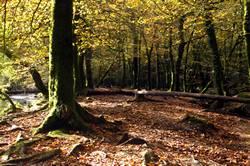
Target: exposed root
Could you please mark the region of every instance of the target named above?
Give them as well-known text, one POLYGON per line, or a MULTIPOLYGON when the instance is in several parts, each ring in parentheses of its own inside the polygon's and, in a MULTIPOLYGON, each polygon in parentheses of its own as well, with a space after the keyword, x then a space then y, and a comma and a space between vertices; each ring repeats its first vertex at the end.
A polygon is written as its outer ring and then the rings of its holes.
POLYGON ((70 119, 66 120, 64 120, 59 117, 58 116, 62 110, 59 110, 61 109, 57 107, 52 109, 49 114, 40 126, 40 127, 37 128, 34 133, 35 134, 48 131, 53 130, 60 128, 68 128, 78 130, 83 130, 83 131, 87 130, 91 130, 91 124, 104 124, 108 122, 103 118, 101 117, 96 117, 87 111, 87 109, 82 107, 76 102, 75 103, 75 110, 71 111, 73 112, 73 114, 70 119))
POLYGON ((83 149, 83 144, 81 143, 76 143, 78 144, 74 144, 71 149, 68 153, 67 156, 71 156, 77 154, 77 152, 83 149))
POLYGON ((146 99, 145 95, 136 93, 133 99, 128 101, 131 102, 140 102, 147 101, 147 97, 146 99))
POLYGON ((212 133, 218 131, 218 129, 214 126, 215 125, 202 118, 188 114, 179 122, 181 123, 185 123, 185 127, 189 127, 194 129, 202 133, 212 133))
POLYGON ((5 124, 9 122, 7 121, 10 121, 16 118, 18 118, 33 114, 38 112, 46 110, 48 107, 48 103, 47 103, 43 105, 42 106, 37 108, 34 110, 29 111, 25 112, 17 113, 2 117, 1 119, 0 117, 0 124, 5 124))
POLYGON ((8 132, 16 131, 20 130, 18 131, 24 131, 24 129, 20 126, 12 125, 11 127, 5 130, 0 130, 0 134, 4 134, 8 132))
POLYGON ((124 133, 121 138, 118 142, 118 145, 122 145, 131 144, 136 145, 147 144, 147 142, 143 139, 142 138, 134 137, 128 134, 129 133, 124 133))
POLYGON ((11 159, 0 163, 0 164, 4 166, 5 165, 15 165, 19 164, 18 165, 22 163, 27 163, 34 164, 40 162, 45 161, 59 154, 60 154, 61 150, 59 149, 53 149, 55 150, 51 150, 47 151, 34 154, 14 159, 11 159))
POLYGON ((15 112, 16 111, 16 107, 14 103, 7 93, 6 93, 1 90, 0 91, 0 95, 3 95, 6 100, 8 100, 12 107, 12 111, 15 112))
POLYGON ((8 149, 0 154, 2 159, 3 160, 8 160, 9 158, 12 154, 16 154, 17 153, 23 155, 25 151, 27 146, 29 146, 43 138, 40 138, 36 137, 38 138, 34 138, 31 140, 25 140, 18 138, 17 137, 17 141, 11 145, 10 146, 8 149))

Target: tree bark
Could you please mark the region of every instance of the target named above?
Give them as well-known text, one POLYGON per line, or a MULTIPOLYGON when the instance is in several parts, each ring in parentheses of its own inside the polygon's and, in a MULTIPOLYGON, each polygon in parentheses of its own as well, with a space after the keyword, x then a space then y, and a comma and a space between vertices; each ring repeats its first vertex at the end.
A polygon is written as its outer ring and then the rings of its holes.
POLYGON ((205 17, 205 26, 206 32, 208 36, 208 42, 210 47, 212 51, 213 57, 213 73, 214 85, 216 89, 218 95, 224 95, 223 86, 223 82, 224 78, 222 68, 221 61, 218 48, 217 42, 214 25, 213 26, 211 14, 212 13, 206 12, 205 17))
POLYGON ((87 84, 88 88, 93 89, 94 89, 93 77, 92 70, 92 56, 93 52, 92 48, 87 48, 85 54, 86 55, 85 58, 86 74, 87 80, 87 84))
POLYGON ((246 47, 246 52, 248 59, 248 82, 250 79, 250 0, 244 0, 244 23, 243 21, 244 32, 246 47))
POLYGON ((16 107, 13 101, 12 100, 9 96, 9 95, 4 92, 0 90, 0 95, 3 95, 4 96, 6 100, 8 100, 11 105, 13 111, 17 110, 16 109, 16 107))
POLYGON ((33 79, 35 83, 36 88, 37 88, 47 99, 49 94, 48 89, 43 82, 40 75, 37 70, 36 70, 33 66, 29 71, 32 76, 33 79))
POLYGON ((88 129, 90 122, 97 123, 103 122, 103 119, 97 118, 91 114, 85 109, 81 108, 79 104, 75 102, 74 85, 74 70, 72 36, 72 20, 73 0, 52 0, 52 9, 53 13, 52 20, 52 28, 49 60, 50 66, 49 89, 49 102, 50 112, 40 126, 36 129, 35 134, 40 132, 44 132, 55 129, 60 128, 66 127, 70 127, 81 130, 88 129))
POLYGON ((151 74, 152 71, 151 70, 152 67, 151 66, 152 52, 153 52, 154 44, 152 43, 150 48, 148 48, 148 45, 144 32, 142 32, 142 35, 144 42, 146 50, 147 62, 147 75, 148 89, 150 90, 152 89, 151 74))
POLYGON ((126 85, 126 76, 127 78, 126 73, 127 73, 126 68, 126 59, 124 50, 123 49, 122 56, 122 84, 121 85, 123 89, 126 85))
POLYGON ((55 128, 60 126, 63 124, 68 122, 73 115, 73 111, 75 110, 74 93, 73 65, 73 57, 72 34, 72 10, 73 0, 52 0, 52 29, 51 36, 50 53, 49 60, 50 66, 49 89, 49 104, 51 109, 49 114, 38 129, 37 128, 36 132, 41 132, 55 128))
POLYGON ((136 89, 138 88, 139 72, 139 47, 138 49, 139 38, 138 33, 135 26, 133 26, 131 30, 132 31, 133 45, 133 88, 136 89))
POLYGON ((179 33, 179 37, 180 43, 178 49, 178 57, 176 63, 175 81, 175 89, 176 91, 180 91, 181 83, 180 85, 180 80, 181 66, 184 50, 186 43, 185 44, 184 31, 184 23, 186 16, 186 15, 179 17, 179 23, 178 28, 179 32, 177 33, 179 33))
POLYGON ((175 72, 174 68, 175 70, 174 62, 173 51, 172 47, 173 43, 172 35, 174 34, 172 34, 173 32, 172 28, 170 28, 169 35, 169 51, 170 63, 171 73, 171 77, 170 81, 171 79, 170 88, 172 90, 174 90, 175 84, 174 78, 175 72))
POLYGON ((184 65, 184 74, 183 78, 184 76, 183 83, 183 91, 186 92, 187 90, 187 74, 188 66, 187 68, 188 64, 189 50, 190 46, 193 36, 195 29, 195 27, 193 27, 192 32, 191 32, 189 40, 187 41, 186 52, 185 60, 184 65))
POLYGON ((159 48, 159 44, 160 43, 156 44, 156 50, 155 48, 156 52, 156 73, 157 73, 156 77, 157 75, 156 80, 156 85, 157 89, 160 89, 161 87, 161 77, 160 73, 161 75, 160 68, 160 61, 159 48))

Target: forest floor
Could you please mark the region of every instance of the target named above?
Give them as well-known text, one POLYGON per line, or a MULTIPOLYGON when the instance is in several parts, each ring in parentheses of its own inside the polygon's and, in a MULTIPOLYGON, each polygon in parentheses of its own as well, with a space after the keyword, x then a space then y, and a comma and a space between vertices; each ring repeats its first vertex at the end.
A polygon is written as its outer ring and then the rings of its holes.
MULTIPOLYGON (((190 98, 158 97, 150 97, 151 100, 143 102, 127 102, 134 97, 121 95, 98 95, 89 97, 79 97, 78 102, 83 106, 87 107, 92 114, 99 115, 103 115, 105 119, 115 122, 119 125, 120 131, 116 131, 94 125, 92 126, 93 130, 84 132, 69 131, 71 135, 65 134, 65 137, 57 138, 51 137, 39 140, 28 146, 19 153, 10 154, 10 157, 16 158, 27 155, 33 154, 47 150, 60 148, 61 153, 48 160, 33 165, 108 165, 142 165, 143 153, 148 150, 152 150, 159 158, 158 165, 210 165, 214 166, 219 165, 250 165, 250 159, 249 155, 250 145, 250 120, 247 118, 213 112, 205 111, 198 101, 190 98), (76 153, 68 156, 70 148, 82 139, 82 146, 76 153), (124 135, 128 135, 134 138, 139 138, 132 141, 126 140, 122 142, 121 140, 124 135), (197 117, 202 120, 193 119, 188 117, 197 117)), ((16 140, 18 136, 22 135, 23 139, 28 140, 32 137, 32 129, 38 126, 47 114, 47 112, 42 111, 31 113, 24 116, 15 118, 7 123, 0 124, 0 153, 6 151, 16 140)), ((29 160, 21 160, 20 165, 31 165, 29 160)), ((3 162, 4 157, 1 157, 0 162, 3 162)), ((28 110, 19 110, 21 113, 28 110)))

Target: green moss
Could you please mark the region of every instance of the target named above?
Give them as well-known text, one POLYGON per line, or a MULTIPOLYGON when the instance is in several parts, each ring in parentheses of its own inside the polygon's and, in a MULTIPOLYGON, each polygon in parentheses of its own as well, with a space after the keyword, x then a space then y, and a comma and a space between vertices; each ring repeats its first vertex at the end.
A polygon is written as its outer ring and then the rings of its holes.
POLYGON ((46 135, 53 138, 69 138, 72 136, 66 133, 61 130, 55 130, 50 132, 46 135))
POLYGON ((241 93, 237 94, 238 97, 249 98, 250 98, 250 92, 239 92, 241 93))
POLYGON ((192 115, 187 114, 182 120, 181 122, 187 123, 191 125, 193 127, 204 133, 205 133, 211 130, 217 130, 215 126, 211 123, 209 122, 205 119, 192 115))
POLYGON ((204 119, 191 115, 187 114, 183 119, 182 121, 184 121, 195 124, 201 123, 200 124, 206 123, 208 122, 204 119))

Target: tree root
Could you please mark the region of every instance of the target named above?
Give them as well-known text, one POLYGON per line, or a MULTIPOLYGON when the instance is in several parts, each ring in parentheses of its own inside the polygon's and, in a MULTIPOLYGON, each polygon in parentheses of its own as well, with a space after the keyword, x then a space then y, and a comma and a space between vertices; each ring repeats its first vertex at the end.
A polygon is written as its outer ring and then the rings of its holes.
POLYGON ((136 145, 147 144, 147 143, 144 139, 132 136, 127 133, 124 133, 121 138, 118 142, 117 145, 124 145, 129 144, 136 145))
POLYGON ((83 131, 87 130, 91 130, 91 124, 104 124, 108 122, 102 117, 97 117, 88 112, 86 108, 81 107, 76 101, 75 103, 75 110, 73 110, 73 114, 70 119, 66 120, 63 120, 59 117, 58 116, 59 113, 57 113, 64 110, 59 110, 61 109, 57 107, 53 108, 52 109, 49 114, 40 126, 35 130, 34 134, 45 132, 52 130, 54 130, 60 128, 68 128, 78 130, 83 130, 83 131))
POLYGON ((67 156, 71 156, 77 154, 77 151, 81 151, 79 150, 83 149, 83 144, 81 143, 77 143, 73 145, 71 149, 68 153, 67 156))
POLYGON ((55 150, 51 150, 47 151, 34 154, 23 157, 18 158, 14 159, 11 159, 0 163, 0 164, 4 166, 5 165, 14 165, 19 164, 25 162, 29 162, 27 163, 33 164, 47 160, 59 154, 60 154, 61 150, 59 149, 53 149, 55 150))
POLYGON ((36 113, 42 111, 46 110, 48 107, 48 103, 47 103, 42 106, 34 110, 25 112, 17 113, 6 116, 2 118, 0 118, 0 124, 5 124, 9 122, 7 121, 10 121, 16 118, 22 117, 25 116, 36 113))
POLYGON ((8 149, 8 150, 5 151, 0 154, 2 158, 2 160, 8 160, 11 155, 15 153, 24 154, 24 150, 25 151, 27 146, 29 146, 43 138, 36 137, 31 140, 25 140, 17 138, 17 141, 11 145, 10 146, 8 149))
POLYGON ((8 94, 7 94, 1 90, 0 91, 0 95, 3 95, 4 96, 6 100, 8 100, 12 107, 12 111, 15 112, 16 111, 16 107, 14 103, 11 98, 10 98, 8 94))

